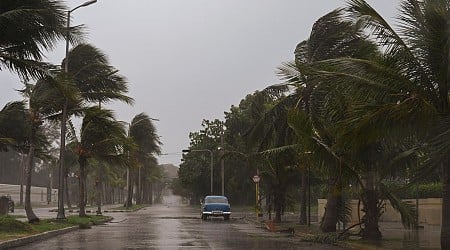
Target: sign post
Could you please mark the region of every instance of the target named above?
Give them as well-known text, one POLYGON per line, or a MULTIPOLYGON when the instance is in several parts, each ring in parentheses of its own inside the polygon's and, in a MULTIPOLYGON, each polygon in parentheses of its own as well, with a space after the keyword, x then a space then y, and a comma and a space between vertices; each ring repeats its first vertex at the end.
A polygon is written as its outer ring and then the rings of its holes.
POLYGON ((256 204, 255 208, 256 212, 256 219, 259 220, 260 209, 259 206, 259 185, 260 179, 259 175, 255 175, 254 177, 253 175, 253 180, 255 184, 256 198, 256 204))

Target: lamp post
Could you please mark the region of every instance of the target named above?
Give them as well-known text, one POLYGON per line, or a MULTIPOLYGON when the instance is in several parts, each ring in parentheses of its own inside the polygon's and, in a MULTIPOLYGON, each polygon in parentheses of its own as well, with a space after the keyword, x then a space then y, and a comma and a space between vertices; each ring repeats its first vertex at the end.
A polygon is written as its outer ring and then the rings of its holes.
POLYGON ((210 171, 211 172, 210 175, 211 175, 210 180, 210 194, 213 195, 213 152, 211 150, 207 149, 203 149, 193 150, 186 149, 182 150, 183 153, 194 152, 209 152, 210 154, 210 158, 211 162, 210 171))
MULTIPOLYGON (((65 219, 64 202, 64 162, 65 146, 66 126, 67 116, 68 100, 66 96, 62 112, 61 127, 60 147, 59 164, 59 172, 58 203, 58 208, 57 219, 65 219)), ((65 55, 65 59, 64 72, 67 74, 69 70, 68 66, 69 60, 68 56, 69 48, 69 40, 70 18, 70 14, 79 8, 88 6, 97 2, 97 0, 92 0, 84 3, 72 9, 67 11, 67 26, 65 55)))

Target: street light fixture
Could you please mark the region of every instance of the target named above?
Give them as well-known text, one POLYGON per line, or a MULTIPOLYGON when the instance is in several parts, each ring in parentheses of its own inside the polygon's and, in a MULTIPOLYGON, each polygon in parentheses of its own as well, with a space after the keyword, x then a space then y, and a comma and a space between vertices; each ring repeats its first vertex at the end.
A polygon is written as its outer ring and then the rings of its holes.
POLYGON ((211 172, 210 175, 211 175, 210 180, 210 194, 213 195, 213 152, 211 150, 207 149, 196 149, 198 150, 183 149, 182 151, 183 153, 194 152, 209 152, 210 154, 210 158, 211 162, 210 171, 211 172))
MULTIPOLYGON (((59 164, 59 176, 58 199, 58 208, 57 219, 65 219, 64 202, 64 162, 65 146, 66 126, 67 116, 68 100, 66 96, 62 112, 61 127, 60 147, 59 164)), ((70 19, 70 14, 79 8, 88 6, 97 2, 97 0, 92 0, 84 3, 72 9, 67 11, 67 22, 65 57, 64 73, 68 73, 69 69, 68 70, 69 57, 68 59, 69 45, 70 19)))

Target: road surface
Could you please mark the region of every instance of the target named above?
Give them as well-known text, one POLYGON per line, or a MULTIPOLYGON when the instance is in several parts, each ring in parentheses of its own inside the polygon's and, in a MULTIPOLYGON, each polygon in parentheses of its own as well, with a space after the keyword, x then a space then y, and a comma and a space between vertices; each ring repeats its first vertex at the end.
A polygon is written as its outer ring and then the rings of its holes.
POLYGON ((255 224, 248 223, 236 212, 229 221, 225 221, 221 218, 215 218, 205 221, 201 221, 199 210, 195 208, 181 205, 180 199, 175 196, 165 197, 164 204, 151 206, 136 212, 111 214, 115 219, 110 223, 89 229, 79 230, 47 240, 30 244, 17 249, 122 249, 338 249, 337 247, 300 242, 296 239, 290 238, 285 234, 270 233, 261 228, 257 228, 255 224))

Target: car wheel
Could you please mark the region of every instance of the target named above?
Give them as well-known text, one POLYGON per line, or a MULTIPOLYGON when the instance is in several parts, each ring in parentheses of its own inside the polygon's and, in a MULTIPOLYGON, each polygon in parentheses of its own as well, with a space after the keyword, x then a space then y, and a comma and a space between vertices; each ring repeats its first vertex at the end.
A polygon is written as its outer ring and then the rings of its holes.
POLYGON ((230 219, 230 215, 224 215, 224 220, 229 220, 230 219))
POLYGON ((205 220, 207 220, 208 215, 207 217, 207 215, 202 215, 202 219, 205 220))

